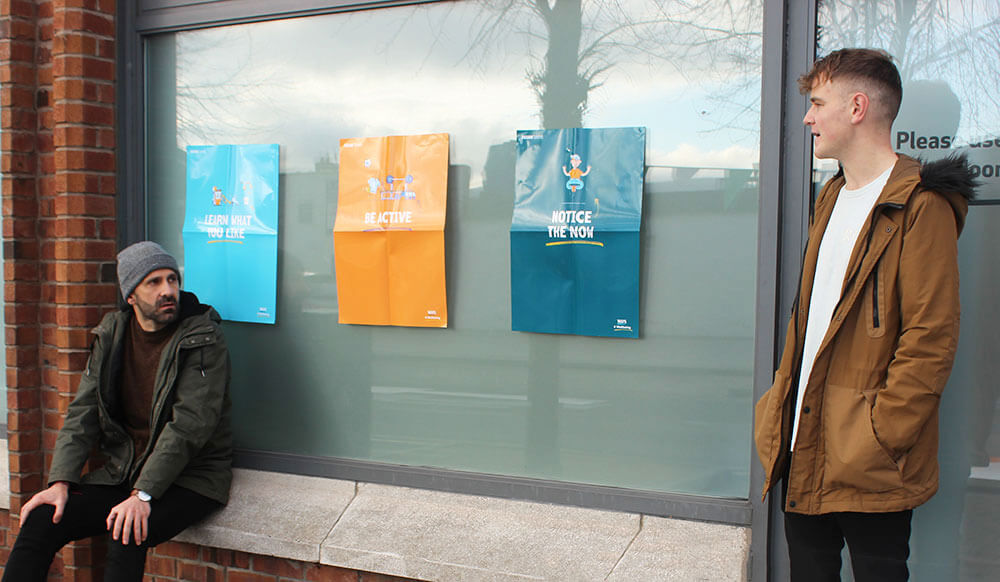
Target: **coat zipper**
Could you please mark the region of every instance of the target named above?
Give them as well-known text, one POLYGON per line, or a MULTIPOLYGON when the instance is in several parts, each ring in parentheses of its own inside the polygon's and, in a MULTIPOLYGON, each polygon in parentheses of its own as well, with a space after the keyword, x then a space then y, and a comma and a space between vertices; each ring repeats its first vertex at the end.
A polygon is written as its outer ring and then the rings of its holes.
POLYGON ((872 281, 873 283, 873 294, 872 298, 873 308, 873 328, 876 329, 880 328, 880 318, 878 304, 878 281, 879 265, 875 264, 874 273, 872 281))

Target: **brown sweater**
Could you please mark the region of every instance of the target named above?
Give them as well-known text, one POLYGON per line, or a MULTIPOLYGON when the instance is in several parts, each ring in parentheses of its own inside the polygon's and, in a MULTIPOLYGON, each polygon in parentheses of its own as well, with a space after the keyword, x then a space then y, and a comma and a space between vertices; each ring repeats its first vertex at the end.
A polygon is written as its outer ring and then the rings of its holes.
POLYGON ((132 437, 137 457, 145 451, 149 441, 155 379, 163 348, 177 329, 176 323, 155 332, 147 332, 140 327, 136 318, 133 317, 124 337, 121 374, 119 383, 125 428, 132 437))

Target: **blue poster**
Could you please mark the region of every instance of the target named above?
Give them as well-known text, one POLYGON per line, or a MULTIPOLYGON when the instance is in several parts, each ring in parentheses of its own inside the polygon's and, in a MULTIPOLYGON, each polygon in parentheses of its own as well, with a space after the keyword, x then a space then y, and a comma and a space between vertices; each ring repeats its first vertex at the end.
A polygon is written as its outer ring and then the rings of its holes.
POLYGON ((275 324, 278 212, 279 145, 275 144, 252 145, 187 146, 186 215, 183 229, 184 257, 183 287, 197 294, 200 300, 215 307, 224 320, 275 324))
POLYGON ((517 132, 516 187, 511 233, 511 276, 512 330, 519 331, 638 338, 639 304, 639 245, 645 145, 645 127, 594 129, 533 130, 517 132))

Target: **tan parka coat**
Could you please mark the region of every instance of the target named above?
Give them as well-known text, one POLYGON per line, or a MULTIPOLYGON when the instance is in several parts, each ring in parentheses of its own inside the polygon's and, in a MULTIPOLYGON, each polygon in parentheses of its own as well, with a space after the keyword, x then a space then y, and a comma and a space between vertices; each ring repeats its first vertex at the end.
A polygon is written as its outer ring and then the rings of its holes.
POLYGON ((975 185, 964 156, 921 165, 918 161, 901 155, 853 250, 838 303, 808 379, 794 455, 788 453, 808 311, 820 242, 845 178, 839 174, 827 183, 815 202, 796 305, 787 329, 785 346, 772 386, 756 405, 754 434, 758 453, 765 470, 764 496, 780 480, 789 459, 786 510, 806 514, 837 512, 888 512, 913 508, 928 500, 938 490, 938 410, 940 397, 953 363, 959 328, 959 283, 957 263, 957 241, 975 185))

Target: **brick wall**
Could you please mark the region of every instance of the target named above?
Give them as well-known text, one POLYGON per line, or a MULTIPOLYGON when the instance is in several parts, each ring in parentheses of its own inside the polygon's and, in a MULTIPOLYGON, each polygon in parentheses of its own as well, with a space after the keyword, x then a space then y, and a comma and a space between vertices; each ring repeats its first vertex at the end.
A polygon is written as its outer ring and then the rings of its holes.
POLYGON ((170 542, 156 548, 147 560, 147 573, 144 582, 190 581, 219 582, 412 582, 407 579, 303 562, 197 546, 182 543, 170 542))
MULTIPOLYGON (((43 485, 55 437, 87 356, 89 330, 116 301, 113 263, 116 250, 114 118, 115 58, 114 0, 3 0, 0 4, 0 79, 2 83, 2 191, 5 315, 11 515, 4 546, 13 541, 20 506, 43 485)), ((95 545, 85 541, 67 547, 54 565, 55 579, 90 581, 95 545)))

